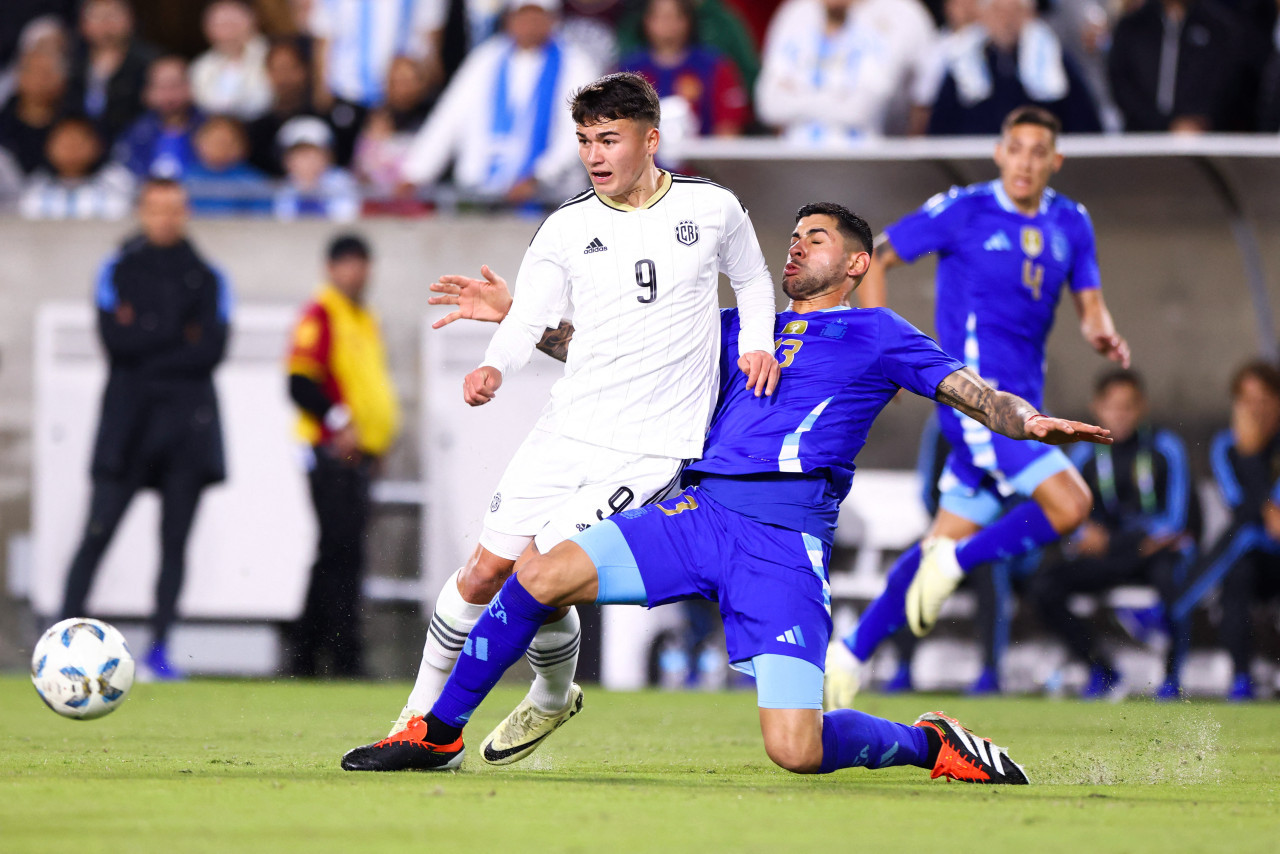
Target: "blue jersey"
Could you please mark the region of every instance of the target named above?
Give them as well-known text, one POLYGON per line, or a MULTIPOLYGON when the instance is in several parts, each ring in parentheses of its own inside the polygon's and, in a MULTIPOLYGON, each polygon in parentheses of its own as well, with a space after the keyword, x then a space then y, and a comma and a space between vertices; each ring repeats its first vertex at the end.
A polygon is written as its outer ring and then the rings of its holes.
POLYGON ((1064 282, 1075 292, 1101 286, 1092 225, 1084 207, 1046 188, 1037 214, 1030 218, 1016 210, 998 180, 955 189, 930 199, 920 210, 903 218, 886 230, 893 249, 908 263, 928 253, 937 253, 935 325, 938 341, 946 352, 962 355, 966 364, 999 389, 1021 396, 1038 408, 1042 406, 1046 341, 1064 282))
POLYGON ((779 313, 775 326, 775 350, 782 367, 780 384, 772 397, 755 397, 730 355, 736 353, 739 325, 737 309, 722 312, 721 390, 702 459, 690 465, 687 476, 722 505, 759 521, 807 533, 831 543, 840 505, 850 488, 856 457, 876 416, 901 388, 932 399, 941 380, 965 366, 942 351, 934 341, 888 309, 837 308, 814 313, 779 313))

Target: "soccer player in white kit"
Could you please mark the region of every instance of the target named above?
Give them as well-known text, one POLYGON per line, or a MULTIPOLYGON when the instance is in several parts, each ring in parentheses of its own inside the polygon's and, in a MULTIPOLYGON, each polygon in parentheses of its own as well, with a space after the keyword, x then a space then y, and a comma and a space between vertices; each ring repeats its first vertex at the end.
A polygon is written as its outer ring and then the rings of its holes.
MULTIPOLYGON (((755 394, 771 394, 780 373, 773 351, 774 287, 747 211, 731 191, 705 180, 666 172, 655 165, 660 114, 657 92, 638 74, 608 74, 577 92, 572 103, 581 159, 593 187, 566 201, 544 221, 529 246, 517 276, 514 303, 490 343, 481 366, 464 378, 464 399, 473 406, 491 401, 506 377, 529 361, 535 348, 553 351, 568 344, 561 318, 573 304, 572 351, 538 423, 508 465, 491 500, 478 546, 468 563, 446 582, 433 612, 415 687, 387 739, 348 752, 341 763, 346 770, 400 770, 412 768, 423 731, 422 716, 438 695, 479 616, 525 554, 541 553, 614 512, 658 500, 677 482, 683 461, 699 457, 716 397, 719 347, 718 280, 722 271, 732 284, 742 319, 738 366, 755 394)), ((485 760, 501 765, 523 758, 582 707, 582 691, 573 682, 580 636, 577 613, 571 608, 558 612, 536 635, 528 655, 536 677, 527 697, 482 744, 485 760)))

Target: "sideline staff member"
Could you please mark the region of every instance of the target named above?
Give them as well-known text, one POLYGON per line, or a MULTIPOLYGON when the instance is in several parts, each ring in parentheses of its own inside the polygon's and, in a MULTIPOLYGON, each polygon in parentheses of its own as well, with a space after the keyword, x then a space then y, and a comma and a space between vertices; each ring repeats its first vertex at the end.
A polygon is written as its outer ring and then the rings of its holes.
POLYGON ((211 375, 226 351, 232 298, 227 278, 198 254, 185 235, 190 206, 182 185, 167 179, 152 179, 143 184, 137 209, 142 234, 131 238, 103 266, 96 284, 98 327, 111 370, 104 393, 92 464, 93 489, 86 529, 69 571, 61 617, 82 616, 94 575, 120 521, 139 488, 158 489, 162 502, 161 561, 152 620, 152 646, 143 663, 160 680, 182 677, 169 661, 166 644, 184 577, 186 544, 203 489, 226 478, 219 408, 211 375))
POLYGON ((319 542, 302 616, 293 627, 291 676, 316 676, 319 652, 327 647, 331 653, 330 671, 335 675, 354 678, 362 674, 362 650, 357 613, 363 571, 365 530, 369 515, 369 487, 373 467, 397 437, 400 416, 377 320, 363 303, 370 270, 370 250, 363 238, 348 234, 333 239, 327 253, 327 280, 305 308, 295 331, 288 367, 290 396, 299 409, 298 434, 309 445, 310 489, 319 527, 319 542))

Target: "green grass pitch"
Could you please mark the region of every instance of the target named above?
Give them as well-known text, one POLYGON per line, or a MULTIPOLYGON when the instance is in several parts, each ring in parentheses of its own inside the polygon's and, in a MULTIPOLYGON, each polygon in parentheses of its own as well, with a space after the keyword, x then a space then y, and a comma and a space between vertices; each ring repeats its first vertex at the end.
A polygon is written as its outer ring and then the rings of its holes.
MULTIPOLYGON (((93 723, 63 720, 44 708, 24 676, 0 677, 0 852, 385 852, 605 852, 652 851, 743 852, 1070 852, 1274 852, 1280 849, 1280 705, 1090 703, 1022 698, 979 700, 932 695, 862 697, 864 710, 902 721, 939 707, 1005 746, 1030 769, 1032 787, 985 787, 933 781, 921 769, 848 770, 824 777, 796 777, 774 768, 763 753, 751 693, 611 693, 588 686, 585 710, 525 763, 498 770, 471 756, 460 773, 371 775, 341 772, 337 763, 343 750, 382 735, 408 692, 405 683, 330 684, 203 680, 171 685, 138 685, 122 709, 93 723)), ((504 685, 477 714, 469 733, 477 743, 520 695, 504 685)))

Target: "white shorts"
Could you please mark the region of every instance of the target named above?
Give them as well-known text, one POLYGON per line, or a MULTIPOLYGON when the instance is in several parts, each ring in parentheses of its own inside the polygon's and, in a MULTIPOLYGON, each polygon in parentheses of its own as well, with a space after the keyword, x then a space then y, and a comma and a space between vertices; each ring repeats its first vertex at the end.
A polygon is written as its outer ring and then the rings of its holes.
POLYGON ((609 449, 535 428, 520 446, 504 472, 487 510, 479 543, 487 550, 509 560, 516 560, 532 540, 541 553, 616 512, 661 500, 668 491, 677 487, 684 460, 609 449))

